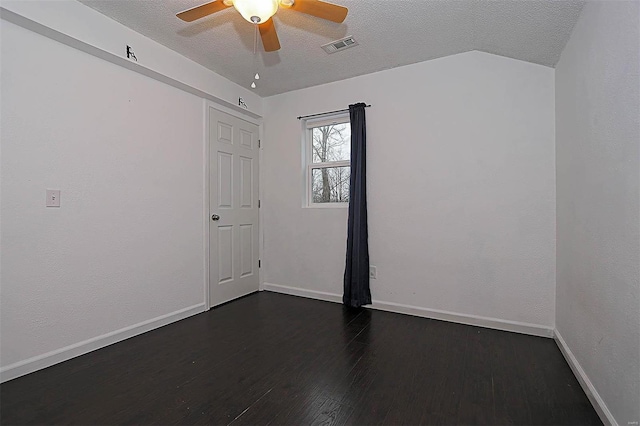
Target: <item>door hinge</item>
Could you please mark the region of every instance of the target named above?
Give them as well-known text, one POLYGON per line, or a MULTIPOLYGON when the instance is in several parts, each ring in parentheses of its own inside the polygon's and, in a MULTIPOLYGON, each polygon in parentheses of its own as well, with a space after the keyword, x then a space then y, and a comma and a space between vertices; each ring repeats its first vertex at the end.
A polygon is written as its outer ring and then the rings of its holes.
POLYGON ((259 258, 259 268, 261 268, 261 261, 259 258))
POLYGON ((258 207, 261 208, 261 200, 258 200, 258 207))
POLYGON ((261 141, 259 138, 258 143, 258 147, 261 148, 261 141))

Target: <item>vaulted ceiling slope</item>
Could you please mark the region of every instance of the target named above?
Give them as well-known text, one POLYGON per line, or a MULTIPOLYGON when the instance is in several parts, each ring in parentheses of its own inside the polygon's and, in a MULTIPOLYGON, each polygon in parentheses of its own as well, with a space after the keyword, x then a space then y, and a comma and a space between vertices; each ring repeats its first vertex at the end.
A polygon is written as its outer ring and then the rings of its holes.
POLYGON ((337 24, 281 8, 273 18, 283 47, 278 52, 264 53, 259 43, 257 57, 253 56, 254 29, 233 7, 189 24, 176 18, 175 13, 207 2, 203 0, 124 1, 104 0, 79 0, 84 4, 245 87, 250 87, 256 68, 262 77, 256 90, 263 97, 467 51, 478 50, 551 67, 555 66, 584 5, 583 1, 567 0, 332 0, 350 9, 344 24, 337 24), (320 45, 352 34, 361 45, 330 55, 324 52, 320 45))

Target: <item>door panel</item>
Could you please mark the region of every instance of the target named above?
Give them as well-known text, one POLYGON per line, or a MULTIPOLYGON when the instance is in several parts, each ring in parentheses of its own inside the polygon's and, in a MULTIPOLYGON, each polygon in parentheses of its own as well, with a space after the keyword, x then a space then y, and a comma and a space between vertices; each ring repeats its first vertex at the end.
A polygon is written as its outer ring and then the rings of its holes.
POLYGON ((253 273, 253 267, 254 263, 253 258, 253 224, 245 224, 240 226, 240 249, 241 277, 245 277, 253 273))
POLYGON ((240 208, 252 208, 253 192, 253 159, 245 157, 240 157, 240 177, 241 175, 240 190, 241 195, 240 198, 240 208))
POLYGON ((217 124, 218 128, 218 141, 222 143, 232 144, 232 131, 233 127, 230 124, 219 121, 217 124))
POLYGON ((218 226, 218 257, 219 255, 218 264, 219 265, 218 272, 218 284, 233 280, 233 226, 218 226))
POLYGON ((258 127, 253 124, 209 107, 210 149, 210 256, 210 303, 212 307, 257 290, 259 285, 258 262, 258 143, 258 127))
POLYGON ((250 132, 240 129, 240 145, 245 148, 249 149, 253 149, 253 140, 255 135, 250 132))
POLYGON ((232 208, 233 188, 233 154, 218 151, 218 156, 218 207, 227 209, 232 208))

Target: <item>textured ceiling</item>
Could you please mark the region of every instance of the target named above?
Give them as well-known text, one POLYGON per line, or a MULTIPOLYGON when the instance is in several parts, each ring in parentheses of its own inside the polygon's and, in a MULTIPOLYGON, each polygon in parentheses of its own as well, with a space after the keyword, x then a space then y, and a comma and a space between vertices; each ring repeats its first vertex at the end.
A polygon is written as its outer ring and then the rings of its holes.
POLYGON ((554 67, 584 4, 578 0, 339 0, 333 2, 350 8, 345 23, 338 24, 281 8, 274 18, 282 48, 278 52, 264 53, 260 43, 257 57, 253 55, 254 28, 232 8, 188 24, 175 17, 176 13, 204 3, 208 0, 79 0, 84 4, 239 84, 249 88, 257 67, 261 75, 256 92, 262 97, 467 51, 478 50, 548 66, 554 67), (320 45, 352 34, 361 45, 329 55, 321 49, 320 45))

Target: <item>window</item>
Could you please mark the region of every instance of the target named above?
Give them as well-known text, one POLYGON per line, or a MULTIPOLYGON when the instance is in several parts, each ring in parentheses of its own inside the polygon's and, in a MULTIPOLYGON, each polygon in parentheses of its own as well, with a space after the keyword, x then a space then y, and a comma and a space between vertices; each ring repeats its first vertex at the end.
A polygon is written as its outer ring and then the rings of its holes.
POLYGON ((306 179, 307 206, 314 207, 333 207, 348 206, 350 178, 350 152, 351 138, 349 117, 347 113, 329 119, 306 121, 305 145, 306 179))

